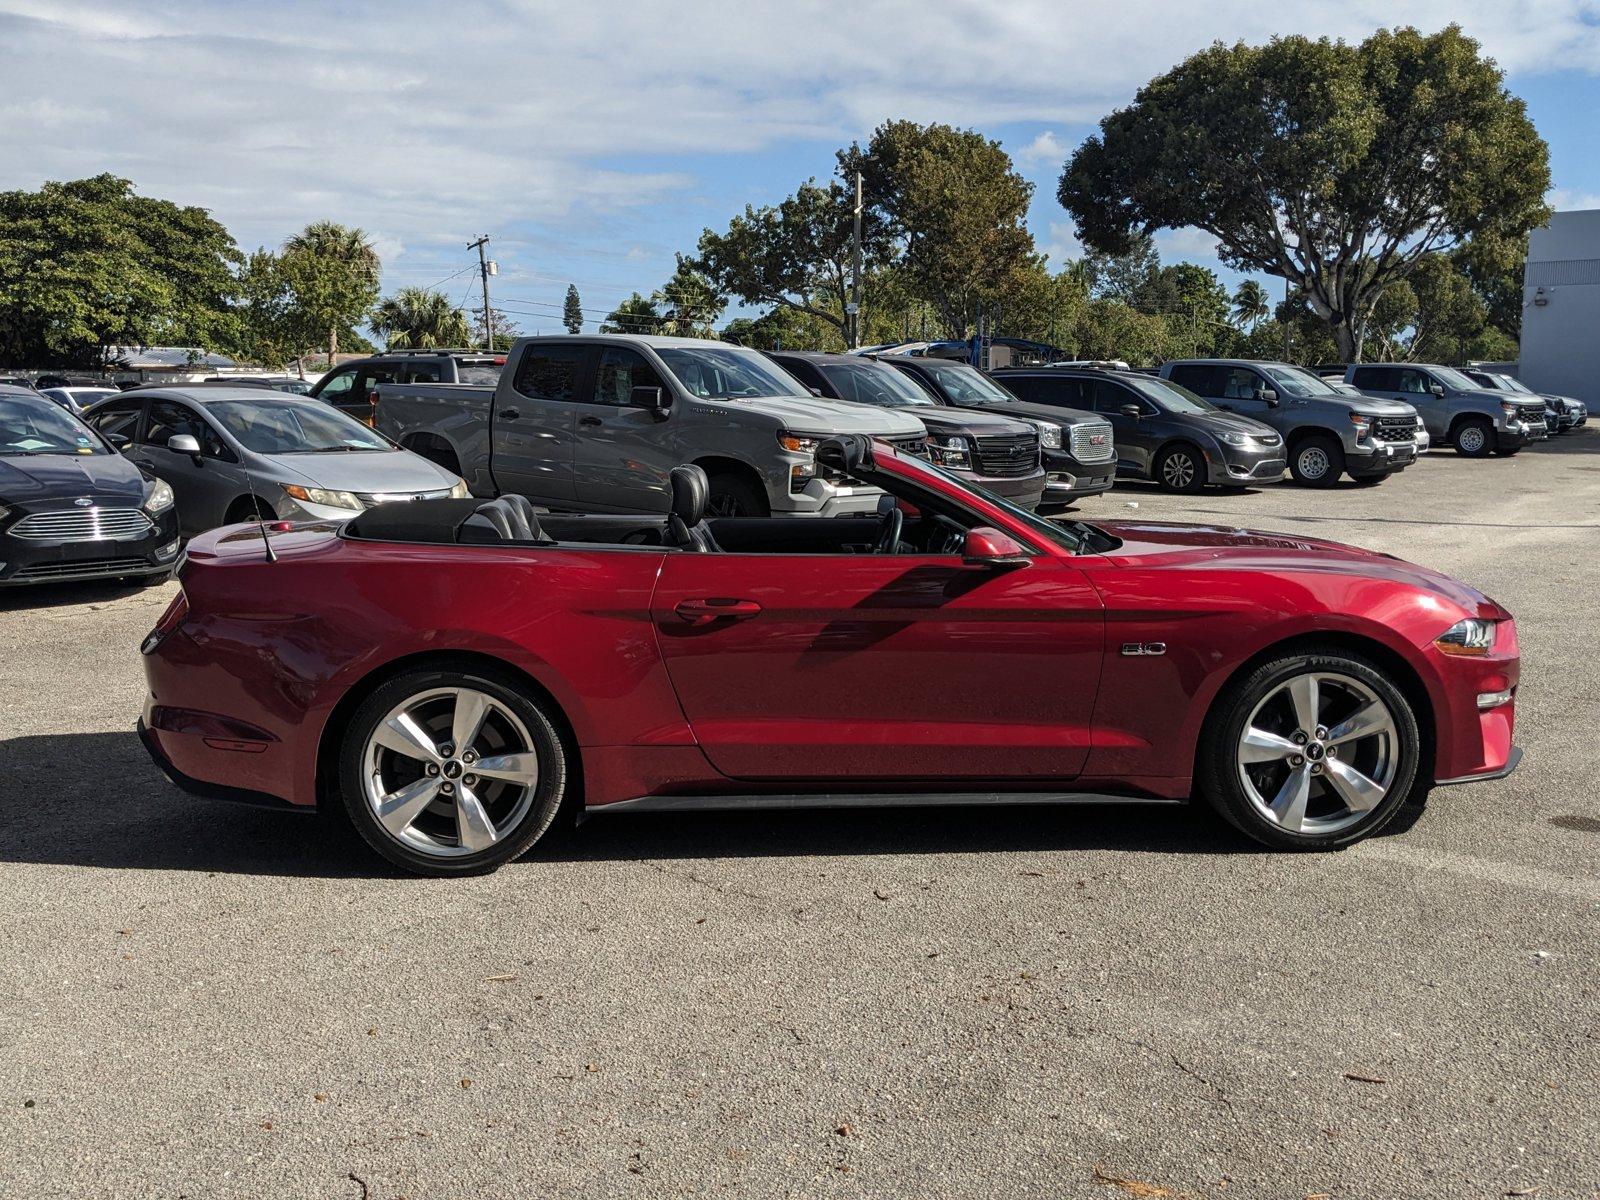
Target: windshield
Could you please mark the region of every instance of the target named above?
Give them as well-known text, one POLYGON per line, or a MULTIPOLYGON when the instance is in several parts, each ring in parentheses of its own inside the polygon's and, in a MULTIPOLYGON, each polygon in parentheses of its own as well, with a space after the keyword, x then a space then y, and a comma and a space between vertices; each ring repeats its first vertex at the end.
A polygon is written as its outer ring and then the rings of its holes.
POLYGON ((953 402, 982 404, 1015 402, 1017 397, 1002 387, 971 365, 957 362, 924 359, 918 364, 935 379, 938 385, 953 402))
POLYGON ((206 406, 206 410, 245 448, 255 453, 270 454, 387 451, 393 448, 389 442, 369 428, 339 411, 319 402, 276 401, 265 399, 215 402, 206 406))
POLYGON ((936 406, 936 402, 911 379, 897 369, 869 361, 844 363, 820 363, 816 365, 837 391, 843 400, 888 407, 916 406, 936 406))
POLYGON ((1288 366, 1264 365, 1261 369, 1280 389, 1298 397, 1325 396, 1340 396, 1339 392, 1319 376, 1300 367, 1288 366))
POLYGON ((758 353, 738 348, 708 344, 705 348, 687 347, 658 348, 658 354, 682 386, 692 395, 707 399, 727 400, 748 398, 789 396, 810 398, 810 392, 791 376, 758 353))
POLYGON ((1433 367, 1429 369, 1434 377, 1451 389, 1460 390, 1483 390, 1482 386, 1456 370, 1446 367, 1433 367))
POLYGON ((1131 387, 1164 411, 1179 414, 1197 414, 1215 411, 1214 406, 1186 388, 1170 381, 1136 373, 1116 372, 1117 382, 1131 387))
POLYGON ((1503 390, 1532 395, 1537 394, 1515 377, 1491 373, 1489 377, 1495 380, 1503 390))
MULTIPOLYGON (((1066 527, 1019 506, 974 483, 969 479, 959 477, 939 466, 919 457, 915 467, 936 474, 954 483, 962 490, 976 494, 1023 524, 1037 537, 1073 552, 1079 551, 1084 543, 1084 537, 1066 527)), ((917 503, 913 496, 912 503, 917 503)))
POLYGON ((9 396, 0 398, 0 457, 57 454, 87 455, 109 453, 101 441, 77 418, 52 400, 43 397, 9 396))

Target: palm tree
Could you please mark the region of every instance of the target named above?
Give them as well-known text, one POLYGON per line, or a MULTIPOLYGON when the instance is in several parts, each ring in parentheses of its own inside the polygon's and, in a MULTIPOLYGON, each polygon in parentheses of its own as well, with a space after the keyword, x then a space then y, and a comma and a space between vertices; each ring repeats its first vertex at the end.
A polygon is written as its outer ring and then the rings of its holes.
POLYGON ((635 292, 617 306, 607 317, 599 331, 605 333, 653 334, 661 331, 663 318, 654 300, 635 292))
POLYGON ((1270 314, 1270 304, 1266 291, 1259 282, 1253 279, 1246 279, 1239 284, 1234 293, 1232 304, 1233 316, 1238 323, 1252 329, 1270 314))
POLYGON ((339 326, 359 320, 376 297, 381 266, 379 256, 363 230, 328 221, 317 221, 284 242, 283 255, 312 260, 329 270, 331 286, 324 285, 316 290, 330 293, 315 306, 326 320, 329 331, 329 369, 336 361, 339 326))
POLYGON ((422 349, 442 347, 464 346, 472 339, 466 316, 442 293, 424 288, 405 287, 380 303, 371 318, 373 330, 384 338, 389 349, 422 349))

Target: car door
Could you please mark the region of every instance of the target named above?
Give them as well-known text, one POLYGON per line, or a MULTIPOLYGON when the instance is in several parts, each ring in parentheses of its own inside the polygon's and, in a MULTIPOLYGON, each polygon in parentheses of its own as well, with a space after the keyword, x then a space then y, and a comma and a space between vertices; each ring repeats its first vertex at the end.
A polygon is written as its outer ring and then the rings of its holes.
POLYGON ((1104 618, 1098 595, 1068 558, 1040 554, 1011 569, 972 567, 951 554, 682 553, 667 554, 651 607, 663 659, 694 735, 715 768, 733 778, 870 785, 874 781, 981 781, 986 788, 1074 777, 1086 759, 1103 652, 1104 618))
POLYGON ((1153 456, 1161 438, 1155 427, 1154 418, 1160 415, 1154 405, 1131 389, 1109 379, 1093 380, 1094 411, 1112 424, 1119 473, 1147 476, 1152 472, 1153 456), (1131 415, 1129 409, 1137 409, 1137 415, 1131 415))
POLYGON ((1449 414, 1447 402, 1431 392, 1433 380, 1426 372, 1416 368, 1385 365, 1357 368, 1351 379, 1363 392, 1406 402, 1416 408, 1430 436, 1444 438, 1449 432, 1449 414))
POLYGON ((504 383, 495 391, 490 433, 494 482, 500 493, 522 494, 534 501, 556 507, 572 507, 577 503, 574 448, 580 394, 588 379, 592 347, 582 342, 570 344, 531 343, 527 346, 508 390, 504 383))
POLYGON ((574 476, 578 501, 584 508, 601 512, 667 512, 670 508, 670 470, 679 463, 678 451, 658 410, 632 403, 633 387, 658 388, 663 396, 670 395, 667 382, 642 354, 623 346, 598 347, 589 385, 576 408, 574 476))
POLYGON ((1266 377, 1252 368, 1239 366, 1216 368, 1221 384, 1220 396, 1213 398, 1208 396, 1217 407, 1265 422, 1272 413, 1272 408, 1263 397, 1263 392, 1269 388, 1276 390, 1266 377))
POLYGON ((172 486, 180 520, 184 533, 198 532, 221 525, 232 502, 251 489, 245 482, 235 454, 200 408, 175 399, 154 397, 150 401, 148 419, 132 457, 172 486), (167 443, 171 437, 179 435, 193 436, 202 449, 198 460, 189 453, 172 450, 167 443))
POLYGON ((125 454, 134 446, 145 407, 143 396, 135 399, 112 401, 98 407, 84 419, 88 424, 125 454))
POLYGON ((317 386, 316 393, 317 398, 361 420, 365 420, 371 414, 364 395, 355 390, 358 366, 352 365, 333 372, 322 379, 317 386))

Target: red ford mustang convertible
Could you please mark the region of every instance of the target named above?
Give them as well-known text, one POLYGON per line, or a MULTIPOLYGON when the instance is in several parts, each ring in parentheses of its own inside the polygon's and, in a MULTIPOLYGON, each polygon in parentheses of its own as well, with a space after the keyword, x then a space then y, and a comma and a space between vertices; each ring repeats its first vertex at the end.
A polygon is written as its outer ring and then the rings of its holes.
POLYGON ((233 527, 195 539, 179 572, 183 590, 142 645, 151 692, 139 726, 150 753, 174 783, 201 794, 288 806, 341 808, 378 852, 416 873, 453 874, 491 869, 531 848, 566 805, 584 813, 661 808, 1205 800, 1248 836, 1282 849, 1335 848, 1374 833, 1428 787, 1509 774, 1519 647, 1510 613, 1464 584, 1394 558, 1313 539, 1198 526, 1127 522, 1053 524, 882 444, 845 437, 819 449, 817 469, 885 492, 876 517, 706 519, 706 477, 694 466, 676 470, 667 517, 538 515, 517 498, 420 501, 374 507, 347 523, 233 527))

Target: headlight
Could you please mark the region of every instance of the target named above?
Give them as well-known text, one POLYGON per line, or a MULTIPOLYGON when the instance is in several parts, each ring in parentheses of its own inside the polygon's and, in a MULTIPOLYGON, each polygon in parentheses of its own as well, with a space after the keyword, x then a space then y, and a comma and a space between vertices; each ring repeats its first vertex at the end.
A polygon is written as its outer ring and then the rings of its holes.
POLYGON ((466 481, 463 479, 458 481, 454 487, 449 491, 449 498, 462 499, 471 497, 470 489, 466 481))
POLYGON ((1242 447, 1248 445, 1250 441, 1249 437, 1243 433, 1231 432, 1226 432, 1219 435, 1221 441, 1230 445, 1242 447))
POLYGON ((1501 408, 1504 414, 1509 417, 1513 417, 1517 416, 1519 411, 1518 407, 1514 402, 1502 401, 1501 408))
POLYGON ((282 486, 286 494, 298 501, 340 508, 361 509, 365 506, 356 495, 350 492, 310 488, 286 484, 282 486))
POLYGON ((1457 623, 1435 640, 1435 644, 1442 653, 1460 656, 1485 656, 1495 645, 1495 621, 1477 618, 1467 618, 1457 623))
POLYGON ((785 449, 797 453, 814 453, 820 443, 820 438, 815 436, 793 433, 786 431, 780 431, 777 436, 779 444, 785 449))
POLYGON ((967 438, 960 436, 948 436, 930 435, 926 441, 930 459, 936 464, 950 469, 967 470, 971 468, 970 442, 967 438))
POLYGON ((172 507, 175 501, 173 492, 169 484, 163 480, 155 480, 145 505, 147 511, 152 515, 161 513, 172 507))
POLYGON ((1049 449, 1060 449, 1062 445, 1062 428, 1058 425, 1045 422, 1036 422, 1039 431, 1042 447, 1049 449))

